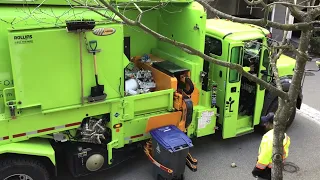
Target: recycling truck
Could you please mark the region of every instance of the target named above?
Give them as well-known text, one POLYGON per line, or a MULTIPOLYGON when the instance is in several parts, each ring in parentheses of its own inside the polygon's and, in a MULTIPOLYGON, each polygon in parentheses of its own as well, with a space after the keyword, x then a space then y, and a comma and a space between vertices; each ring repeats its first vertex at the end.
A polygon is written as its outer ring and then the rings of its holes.
MULTIPOLYGON (((81 7, 76 7, 74 2, 62 0, 31 1, 1 0, 0 6, 0 179, 8 180, 13 179, 48 180, 59 174, 58 167, 66 165, 73 176, 77 177, 91 174, 114 166, 129 159, 138 147, 144 146, 145 151, 151 161, 164 171, 170 169, 158 163, 150 151, 150 131, 167 126, 174 126, 192 139, 214 134, 220 130, 224 139, 240 136, 254 131, 255 127, 260 126, 260 118, 268 113, 277 109, 277 97, 264 88, 240 75, 236 71, 208 62, 197 56, 186 53, 181 49, 145 33, 142 29, 118 22, 122 20, 106 9, 95 9, 108 17, 81 7)), ((268 44, 268 32, 258 27, 224 20, 209 20, 203 7, 198 3, 191 0, 168 1, 166 5, 160 8, 151 8, 161 3, 157 1, 137 2, 138 6, 144 11, 141 22, 158 33, 176 41, 182 42, 206 54, 223 61, 241 64, 246 70, 269 83, 274 84, 270 67, 268 44)), ((283 89, 288 90, 294 70, 294 60, 283 55, 277 62, 283 89)), ((109 1, 117 10, 133 21, 137 18, 139 11, 130 0, 109 1)), ((301 106, 302 96, 300 93, 297 103, 297 109, 301 106)), ((80 1, 89 5, 95 5, 96 1, 80 1)), ((294 111, 287 126, 291 124, 295 115, 294 111)), ((197 162, 189 153, 187 159, 197 162)), ((189 168, 196 167, 189 164, 189 168)))

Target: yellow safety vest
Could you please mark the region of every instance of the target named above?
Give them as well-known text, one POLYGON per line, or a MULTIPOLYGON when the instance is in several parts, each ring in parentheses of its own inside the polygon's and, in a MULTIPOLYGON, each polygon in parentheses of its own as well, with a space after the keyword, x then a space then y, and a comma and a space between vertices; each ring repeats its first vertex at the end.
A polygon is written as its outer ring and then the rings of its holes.
MULTIPOLYGON (((270 130, 263 136, 259 149, 259 153, 258 160, 256 166, 256 167, 260 169, 264 169, 267 167, 271 168, 272 164, 272 157, 273 139, 273 130, 274 129, 270 130)), ((290 138, 285 132, 285 137, 283 141, 283 160, 284 160, 288 157, 289 151, 290 142, 290 138)))

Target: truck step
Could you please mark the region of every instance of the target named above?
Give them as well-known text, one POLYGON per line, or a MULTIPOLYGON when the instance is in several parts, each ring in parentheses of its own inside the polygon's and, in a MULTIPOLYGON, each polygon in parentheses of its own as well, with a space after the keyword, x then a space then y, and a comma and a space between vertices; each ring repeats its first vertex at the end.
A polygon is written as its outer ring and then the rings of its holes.
POLYGON ((239 128, 236 133, 237 135, 236 134, 237 137, 240 136, 251 133, 255 130, 254 129, 253 127, 242 127, 244 128, 239 128))

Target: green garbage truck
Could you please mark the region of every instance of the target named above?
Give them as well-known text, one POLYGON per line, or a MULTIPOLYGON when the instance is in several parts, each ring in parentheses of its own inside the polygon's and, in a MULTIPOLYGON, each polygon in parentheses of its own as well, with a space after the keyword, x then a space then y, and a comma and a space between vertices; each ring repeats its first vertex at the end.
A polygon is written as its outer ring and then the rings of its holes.
MULTIPOLYGON (((87 175, 112 167, 128 159, 135 149, 150 143, 150 131, 163 126, 174 125, 184 132, 192 139, 213 134, 218 130, 222 131, 223 138, 231 138, 252 132, 256 126, 260 126, 260 117, 277 109, 277 97, 259 85, 249 81, 235 71, 209 63, 198 57, 184 52, 179 48, 152 37, 138 28, 119 23, 120 19, 106 9, 97 10, 113 18, 105 18, 95 12, 76 6, 73 2, 62 0, 30 1, 2 0, 0 6, 0 179, 8 180, 16 178, 38 180, 49 180, 58 174, 58 167, 63 164, 67 165, 72 175, 76 177, 87 175)), ((273 83, 267 46, 268 34, 257 27, 223 20, 208 20, 204 8, 198 3, 191 0, 166 1, 167 5, 160 8, 151 8, 165 2, 163 1, 136 2, 142 10, 152 9, 144 13, 142 22, 156 32, 172 39, 189 45, 196 49, 221 60, 241 64, 251 73, 264 80, 273 83)), ((294 69, 294 60, 284 55, 277 63, 284 91, 289 88, 294 69)), ((129 5, 127 0, 109 1, 128 18, 136 19, 139 13, 133 4, 129 5)), ((302 93, 297 102, 297 108, 301 107, 302 93)), ((81 1, 95 6, 96 1, 81 1)), ((294 120, 294 112, 288 125, 294 120)), ((160 165, 163 170, 168 170, 160 165)))

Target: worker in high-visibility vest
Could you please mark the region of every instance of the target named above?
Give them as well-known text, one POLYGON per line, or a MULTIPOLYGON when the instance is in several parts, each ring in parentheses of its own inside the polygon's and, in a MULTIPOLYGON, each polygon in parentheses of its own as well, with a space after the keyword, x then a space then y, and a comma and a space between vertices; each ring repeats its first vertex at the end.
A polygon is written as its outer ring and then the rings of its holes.
MULTIPOLYGON (((259 153, 257 161, 252 173, 254 177, 259 177, 259 178, 271 180, 271 174, 272 158, 273 154, 272 150, 273 144, 273 125, 274 113, 270 112, 272 113, 269 113, 265 116, 261 117, 261 120, 269 131, 265 133, 262 139, 259 149, 259 153)), ((285 132, 285 137, 283 141, 283 161, 288 157, 290 142, 290 138, 285 132)))

